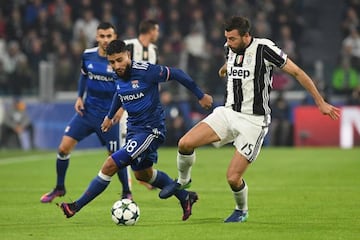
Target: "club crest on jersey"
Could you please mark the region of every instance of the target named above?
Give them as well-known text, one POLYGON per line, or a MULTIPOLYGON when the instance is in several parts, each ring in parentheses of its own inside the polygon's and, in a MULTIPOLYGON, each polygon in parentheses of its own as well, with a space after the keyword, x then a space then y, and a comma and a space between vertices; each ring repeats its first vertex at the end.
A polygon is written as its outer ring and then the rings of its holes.
POLYGON ((114 72, 113 71, 113 70, 110 64, 108 65, 107 66, 107 70, 106 71, 110 73, 114 72))
POLYGON ((133 90, 134 89, 139 88, 139 81, 138 80, 134 80, 132 81, 131 82, 133 90))
POLYGON ((89 64, 88 64, 87 68, 89 69, 93 69, 94 68, 92 63, 91 63, 89 64))
POLYGON ((253 53, 247 53, 246 56, 246 63, 249 64, 252 62, 253 55, 251 54, 253 53))
POLYGON ((229 62, 233 62, 234 56, 232 53, 230 56, 229 54, 229 59, 228 60, 229 62))

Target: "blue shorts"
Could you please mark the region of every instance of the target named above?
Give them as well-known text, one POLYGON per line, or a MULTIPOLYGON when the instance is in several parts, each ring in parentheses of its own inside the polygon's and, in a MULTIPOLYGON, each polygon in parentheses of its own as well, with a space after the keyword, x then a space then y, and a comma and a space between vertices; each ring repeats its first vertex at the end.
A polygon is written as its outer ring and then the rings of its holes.
POLYGON ((165 139, 164 133, 157 131, 152 131, 146 132, 134 133, 128 132, 126 140, 126 145, 118 151, 112 154, 112 157, 116 163, 119 168, 125 167, 129 164, 134 171, 143 170, 153 166, 154 163, 157 163, 158 157, 157 150, 164 141, 165 139))
POLYGON ((109 152, 116 152, 119 148, 119 125, 117 124, 110 129, 106 132, 102 132, 101 127, 102 121, 103 123, 104 116, 99 117, 85 112, 83 117, 76 113, 70 121, 65 130, 64 135, 71 137, 79 142, 91 134, 95 132, 103 147, 105 144, 109 152))

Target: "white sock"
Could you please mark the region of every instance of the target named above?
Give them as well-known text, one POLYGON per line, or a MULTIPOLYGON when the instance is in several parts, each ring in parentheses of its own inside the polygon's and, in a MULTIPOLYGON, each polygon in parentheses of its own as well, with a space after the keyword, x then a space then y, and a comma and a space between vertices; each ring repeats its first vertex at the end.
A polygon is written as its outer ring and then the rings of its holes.
POLYGON ((247 211, 248 209, 248 203, 247 205, 248 199, 248 187, 246 183, 244 181, 245 185, 244 188, 237 192, 233 192, 236 205, 235 209, 240 210, 247 211))
POLYGON ((179 173, 178 179, 178 183, 180 183, 182 185, 188 183, 191 177, 191 167, 194 163, 196 158, 195 153, 195 152, 190 155, 186 155, 180 154, 178 151, 177 159, 178 175, 179 173))

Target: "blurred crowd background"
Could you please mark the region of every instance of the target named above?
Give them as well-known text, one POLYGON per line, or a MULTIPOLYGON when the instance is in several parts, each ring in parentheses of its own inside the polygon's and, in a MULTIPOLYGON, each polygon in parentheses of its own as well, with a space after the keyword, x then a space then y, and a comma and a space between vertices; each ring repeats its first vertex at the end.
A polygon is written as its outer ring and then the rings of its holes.
MULTIPOLYGON (((38 97, 40 93, 39 73, 39 65, 42 61, 54 63, 54 96, 59 93, 76 92, 82 51, 95 45, 96 27, 100 21, 112 22, 117 28, 120 39, 135 38, 138 34, 138 25, 141 20, 149 18, 159 21, 161 35, 157 44, 160 56, 159 63, 184 69, 202 87, 215 97, 218 103, 222 103, 225 87, 225 80, 218 77, 217 71, 224 62, 223 46, 225 41, 222 23, 228 17, 234 15, 247 16, 252 22, 252 36, 270 38, 310 75, 327 100, 337 105, 360 104, 359 76, 360 72, 360 0, 185 0, 4 0, 0 0, 0 97, 38 97)), ((189 98, 187 91, 175 84, 164 85, 163 102, 168 106, 169 126, 179 130, 170 132, 179 136, 204 114, 197 107, 196 102, 189 98), (184 101, 188 102, 188 106, 177 106, 184 101), (180 113, 185 109, 188 113, 180 113)), ((289 126, 286 131, 291 132, 290 102, 295 100, 299 104, 313 104, 309 97, 295 80, 279 71, 275 71, 273 84, 275 96, 273 100, 274 119, 285 120, 289 126)), ((282 139, 273 140, 271 144, 278 145, 291 145, 291 133, 282 139)))

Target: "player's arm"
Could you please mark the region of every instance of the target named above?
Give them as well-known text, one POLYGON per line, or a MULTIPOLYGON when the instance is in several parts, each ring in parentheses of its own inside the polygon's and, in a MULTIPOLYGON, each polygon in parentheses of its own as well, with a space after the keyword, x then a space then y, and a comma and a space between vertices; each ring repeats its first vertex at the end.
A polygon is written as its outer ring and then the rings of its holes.
POLYGON ((120 109, 122 105, 121 101, 119 100, 117 92, 115 92, 113 98, 111 106, 107 115, 104 119, 102 124, 101 125, 101 130, 104 132, 111 128, 114 123, 114 117, 120 109))
POLYGON ((282 69, 284 71, 296 78, 299 83, 310 93, 319 109, 322 113, 329 116, 333 119, 338 119, 340 115, 340 109, 337 108, 326 102, 321 95, 315 85, 311 78, 299 67, 292 61, 288 58, 285 64, 282 69))
POLYGON ((113 124, 118 123, 120 120, 125 110, 124 111, 123 107, 120 107, 116 113, 115 114, 113 118, 112 119, 113 124))
POLYGON ((218 74, 220 77, 226 77, 227 71, 227 63, 225 62, 223 66, 219 69, 218 74))
POLYGON ((213 102, 213 98, 209 95, 204 93, 203 92, 193 80, 190 76, 180 69, 174 68, 169 68, 169 79, 173 79, 177 81, 187 88, 189 90, 199 99, 199 103, 203 108, 207 109, 211 108, 213 102))
POLYGON ((83 96, 85 92, 86 86, 86 78, 84 74, 81 74, 78 83, 78 96, 74 106, 75 110, 78 114, 82 116, 83 115, 84 107, 83 96))
POLYGON ((226 77, 227 73, 227 57, 229 53, 229 48, 226 42, 224 45, 224 50, 225 62, 222 67, 218 70, 218 74, 220 78, 226 77))

